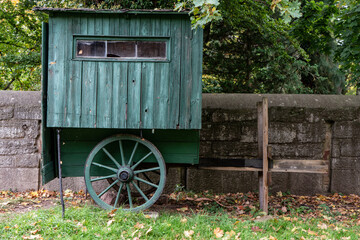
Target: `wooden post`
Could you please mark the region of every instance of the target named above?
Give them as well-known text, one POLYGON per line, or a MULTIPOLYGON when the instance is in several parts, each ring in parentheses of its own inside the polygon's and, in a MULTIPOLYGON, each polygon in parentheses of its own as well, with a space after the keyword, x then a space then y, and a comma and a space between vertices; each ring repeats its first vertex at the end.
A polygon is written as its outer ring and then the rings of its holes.
POLYGON ((267 151, 268 143, 268 99, 263 97, 262 102, 257 102, 258 120, 258 152, 259 158, 263 158, 263 167, 262 172, 259 172, 259 194, 260 208, 266 213, 268 213, 268 155, 267 151))

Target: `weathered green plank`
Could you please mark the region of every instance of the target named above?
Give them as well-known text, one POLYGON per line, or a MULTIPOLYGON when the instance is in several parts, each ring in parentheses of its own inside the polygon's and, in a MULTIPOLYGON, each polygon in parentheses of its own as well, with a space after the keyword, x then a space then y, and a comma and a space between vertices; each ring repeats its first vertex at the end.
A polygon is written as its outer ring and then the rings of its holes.
POLYGON ((113 87, 112 92, 113 96, 112 101, 112 128, 126 128, 126 121, 127 99, 127 74, 128 62, 122 62, 120 63, 113 63, 113 73, 112 77, 113 81, 113 87))
POLYGON ((119 30, 119 35, 126 36, 130 34, 129 25, 129 19, 124 17, 125 16, 120 16, 119 19, 119 27, 118 32, 119 30))
POLYGON ((82 78, 82 95, 81 118, 81 127, 86 128, 96 128, 96 113, 97 91, 97 71, 98 71, 96 62, 83 62, 82 73, 83 71, 82 78))
POLYGON ((140 109, 141 101, 141 74, 142 68, 141 70, 142 65, 141 62, 129 62, 128 67, 128 79, 127 83, 128 91, 127 90, 128 94, 127 101, 128 99, 127 107, 127 111, 126 128, 140 128, 141 112, 141 107, 140 109))
POLYGON ((141 16, 132 16, 130 17, 129 26, 129 35, 132 36, 140 36, 141 20, 141 16))
POLYGON ((47 127, 62 127, 64 124, 64 116, 66 93, 66 82, 64 76, 66 71, 65 56, 67 51, 66 47, 66 38, 64 37, 64 33, 66 30, 66 18, 59 17, 50 22, 51 25, 50 30, 50 46, 49 65, 48 105, 48 118, 47 127))
POLYGON ((158 63, 156 66, 155 81, 154 96, 155 94, 154 113, 154 124, 155 128, 160 129, 167 129, 169 124, 170 103, 169 80, 170 79, 169 74, 169 63, 158 63))
POLYGON ((202 100, 202 61, 203 51, 202 53, 203 45, 203 30, 199 28, 197 30, 193 30, 192 45, 191 61, 192 69, 192 73, 193 79, 191 95, 191 107, 190 105, 191 112, 191 116, 190 129, 201 129, 201 122, 202 100))
POLYGON ((181 68, 180 99, 180 104, 179 123, 180 129, 188 129, 190 124, 190 107, 192 87, 193 82, 192 79, 192 69, 191 54, 192 48, 190 40, 191 36, 191 25, 189 21, 182 21, 182 39, 181 43, 182 47, 181 63, 180 64, 181 68))
POLYGON ((66 105, 65 110, 66 117, 64 126, 69 127, 80 127, 81 103, 81 69, 82 63, 78 61, 71 61, 73 56, 72 57, 73 39, 73 34, 80 33, 80 27, 81 19, 77 17, 73 17, 68 19, 67 30, 66 34, 67 42, 65 47, 68 49, 65 60, 69 64, 69 69, 64 77, 64 80, 67 81, 67 92, 68 90, 67 98, 65 99, 66 105))
POLYGON ((154 128, 154 114, 158 114, 154 112, 154 82, 155 78, 154 77, 155 63, 151 62, 147 63, 145 61, 142 65, 141 88, 141 128, 145 129, 149 129, 154 128))
POLYGON ((94 35, 99 35, 100 37, 103 33, 103 19, 100 14, 100 16, 94 16, 93 14, 94 20, 94 35))
POLYGON ((96 128, 110 128, 112 120, 112 95, 113 91, 112 76, 112 63, 102 62, 98 62, 98 73, 97 96, 97 100, 96 104, 97 108, 96 113, 96 128))
POLYGON ((170 76, 169 92, 170 102, 170 108, 168 120, 168 128, 175 129, 179 127, 179 105, 180 97, 179 99, 180 87, 180 77, 181 61, 180 63, 181 55, 181 37, 182 33, 181 26, 181 18, 172 18, 171 21, 171 53, 170 72, 169 76, 170 76))

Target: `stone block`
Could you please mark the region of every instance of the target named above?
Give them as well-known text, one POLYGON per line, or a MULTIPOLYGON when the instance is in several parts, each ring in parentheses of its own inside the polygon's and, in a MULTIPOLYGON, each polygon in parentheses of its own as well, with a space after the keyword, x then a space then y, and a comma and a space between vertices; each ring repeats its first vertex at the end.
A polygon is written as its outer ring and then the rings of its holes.
POLYGON ((16 161, 16 156, 0 156, 0 168, 6 168, 13 167, 14 165, 15 159, 16 161))
POLYGON ((360 114, 360 108, 358 107, 343 107, 341 108, 331 109, 324 111, 323 116, 324 119, 327 120, 331 120, 337 122, 347 121, 351 121, 355 119, 358 119, 360 114))
POLYGON ((213 135, 211 140, 230 141, 234 140, 238 140, 241 138, 242 130, 242 126, 239 124, 229 123, 226 123, 222 124, 213 124, 212 127, 213 131, 213 135))
POLYGON ((14 109, 14 106, 12 105, 1 105, 1 104, 5 104, 4 103, 0 103, 0 114, 0 120, 7 120, 13 118, 14 112, 13 113, 14 109))
POLYGON ((15 165, 16 167, 25 168, 38 168, 40 165, 40 154, 23 154, 21 155, 17 155, 15 161, 15 165))
POLYGON ((336 122, 334 123, 333 132, 333 136, 336 138, 355 138, 360 136, 360 121, 358 120, 354 120, 356 121, 352 121, 336 122))
POLYGON ((305 120, 310 123, 316 123, 322 121, 324 116, 326 116, 326 112, 325 109, 321 108, 309 108, 305 110, 305 114, 306 114, 305 120))
POLYGON ((213 150, 213 154, 219 158, 239 157, 242 158, 250 158, 257 157, 258 153, 258 148, 257 143, 244 143, 237 141, 223 141, 221 142, 213 142, 212 148, 213 150))
POLYGON ((305 123, 297 124, 297 132, 298 130, 297 139, 298 141, 304 143, 320 143, 325 141, 325 137, 326 127, 325 122, 319 122, 317 123, 305 123))
POLYGON ((22 129, 22 124, 16 121, 0 121, 0 138, 4 139, 9 138, 22 138, 25 136, 25 132, 23 128, 22 129))
POLYGON ((240 138, 240 142, 245 143, 257 143, 257 122, 255 121, 256 122, 251 122, 243 123, 242 126, 241 134, 240 138))
POLYGON ((360 155, 360 138, 354 138, 352 139, 342 139, 340 142, 340 157, 359 157, 360 155))
POLYGON ((187 189, 197 192, 208 190, 212 191, 216 193, 232 192, 234 193, 239 192, 243 192, 254 191, 258 188, 257 179, 257 172, 241 172, 221 171, 205 170, 201 170, 193 168, 189 168, 187 171, 187 189))
POLYGON ((274 143, 289 143, 293 142, 296 137, 296 125, 294 124, 289 123, 289 124, 278 122, 271 122, 273 123, 269 123, 269 143, 273 144, 274 143))
MULTIPOLYGON (((63 178, 62 182, 63 188, 64 190, 69 189, 70 189, 77 192, 81 190, 85 191, 86 187, 85 184, 84 177, 66 177, 68 178, 63 178)), ((41 187, 45 188, 44 189, 52 191, 59 191, 60 187, 59 180, 57 177, 41 187)))
POLYGON ((14 118, 19 119, 26 119, 41 120, 42 116, 41 111, 41 107, 40 105, 36 105, 34 106, 16 106, 14 110, 14 118))
POLYGON ((305 122, 307 118, 306 109, 301 107, 270 107, 269 110, 269 122, 275 122, 296 123, 300 123, 305 122))
POLYGON ((334 158, 339 158, 340 156, 340 147, 341 141, 342 140, 333 138, 332 141, 331 156, 334 158))
POLYGON ((352 169, 350 170, 334 170, 332 171, 331 192, 337 192, 345 194, 360 194, 360 173, 359 169, 352 169))
POLYGON ((294 143, 290 144, 272 144, 272 154, 274 159, 284 158, 291 159, 303 159, 301 158, 310 159, 322 159, 322 155, 323 144, 319 143, 305 143, 301 144, 297 143, 294 143))
POLYGON ((301 173, 290 173, 289 179, 290 181, 289 186, 289 190, 292 194, 301 195, 307 195, 324 194, 328 192, 328 188, 329 188, 326 183, 325 177, 327 177, 327 174, 323 174, 301 173))
MULTIPOLYGON (((221 122, 235 122, 252 121, 256 121, 257 117, 257 114, 256 109, 241 109, 231 110, 220 109, 215 111, 212 115, 212 122, 216 123, 221 122)), ((255 108, 255 104, 254 107, 255 108)))
POLYGON ((0 139, 0 155, 12 155, 21 154, 36 153, 38 149, 37 148, 35 139, 0 139))
POLYGON ((37 190, 38 189, 40 185, 39 178, 39 169, 37 168, 0 168, 0 190, 7 190, 11 189, 15 191, 37 190))
POLYGON ((207 158, 211 158, 212 156, 212 142, 210 141, 201 141, 200 144, 200 148, 199 153, 200 157, 207 158))
POLYGON ((330 167, 334 170, 348 170, 359 169, 360 171, 360 156, 358 157, 350 157, 332 158, 331 160, 332 166, 330 167))

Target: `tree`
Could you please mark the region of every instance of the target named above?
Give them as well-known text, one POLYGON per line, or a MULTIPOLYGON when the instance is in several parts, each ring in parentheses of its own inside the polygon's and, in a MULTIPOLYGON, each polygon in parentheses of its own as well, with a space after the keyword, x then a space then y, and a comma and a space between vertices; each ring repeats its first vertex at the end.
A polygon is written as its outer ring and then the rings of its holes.
POLYGON ((46 15, 40 13, 36 13, 30 10, 35 5, 35 1, 28 0, 16 1, 4 0, 0 2, 0 56, 0 89, 29 90, 40 90, 40 69, 41 59, 40 55, 41 39, 41 21, 46 20, 46 15))

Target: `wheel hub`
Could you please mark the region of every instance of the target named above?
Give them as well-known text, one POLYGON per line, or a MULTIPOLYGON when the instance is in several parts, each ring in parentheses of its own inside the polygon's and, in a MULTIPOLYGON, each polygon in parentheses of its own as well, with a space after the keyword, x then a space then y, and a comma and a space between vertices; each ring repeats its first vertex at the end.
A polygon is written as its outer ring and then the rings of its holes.
POLYGON ((134 174, 131 168, 127 167, 123 167, 119 169, 117 173, 117 178, 118 178, 120 182, 126 183, 131 181, 133 178, 134 174))

